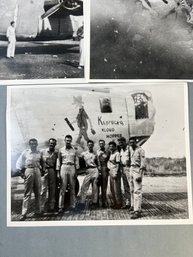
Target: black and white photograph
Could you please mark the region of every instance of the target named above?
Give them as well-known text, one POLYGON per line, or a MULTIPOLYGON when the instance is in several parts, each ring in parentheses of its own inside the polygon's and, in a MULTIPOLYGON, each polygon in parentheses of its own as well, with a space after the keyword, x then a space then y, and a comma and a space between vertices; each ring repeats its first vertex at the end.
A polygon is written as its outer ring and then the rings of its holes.
POLYGON ((84 84, 71 85, 27 86, 9 86, 7 100, 7 226, 34 226, 86 225, 155 224, 177 224, 192 221, 192 200, 190 168, 188 116, 188 104, 187 85, 183 83, 166 83, 140 83, 88 85, 84 84))
POLYGON ((119 79, 193 79, 192 69, 193 63, 193 0, 97 0, 91 0, 91 10, 90 59, 90 78, 94 80, 104 79, 109 80, 119 79))
POLYGON ((0 28, 0 80, 20 80, 43 79, 85 79, 85 54, 84 48, 85 43, 84 38, 84 4, 83 0, 0 0, 0 15, 1 19, 0 28))

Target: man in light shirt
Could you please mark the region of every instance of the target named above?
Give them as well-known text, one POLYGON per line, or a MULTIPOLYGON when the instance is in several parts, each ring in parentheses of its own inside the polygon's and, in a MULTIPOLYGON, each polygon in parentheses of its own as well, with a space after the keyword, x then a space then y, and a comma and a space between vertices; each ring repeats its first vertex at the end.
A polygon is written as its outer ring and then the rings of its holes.
POLYGON ((130 184, 131 202, 130 213, 132 214, 131 219, 136 219, 140 217, 141 215, 142 195, 142 182, 143 174, 146 168, 145 163, 146 163, 144 150, 139 146, 136 144, 136 140, 135 139, 131 139, 129 140, 130 148, 129 146, 130 156, 130 161, 131 159, 130 166, 130 184))
POLYGON ((49 141, 49 147, 46 149, 42 151, 44 175, 42 179, 42 183, 41 200, 42 210, 45 210, 45 206, 47 193, 48 190, 48 210, 49 212, 53 212, 54 211, 55 203, 56 180, 57 177, 56 166, 58 156, 58 152, 55 148, 57 142, 56 139, 52 138, 50 138, 49 141))
POLYGON ((15 22, 13 21, 12 20, 9 27, 8 27, 6 35, 8 40, 7 54, 7 58, 15 58, 15 46, 16 42, 15 27, 15 22))
POLYGON ((116 143, 113 141, 111 142, 109 142, 109 144, 110 156, 108 161, 107 166, 109 170, 110 180, 110 188, 112 196, 113 204, 111 207, 115 209, 120 209, 122 206, 122 202, 121 183, 120 162, 120 153, 118 152, 116 143))
POLYGON ((85 203, 87 192, 89 188, 89 187, 92 183, 92 208, 97 208, 98 206, 98 184, 97 186, 98 178, 99 174, 97 166, 97 156, 94 151, 93 149, 94 147, 94 142, 91 140, 90 140, 87 142, 88 150, 82 153, 81 156, 84 160, 86 165, 86 175, 83 181, 81 189, 81 199, 80 204, 82 209, 85 203))
POLYGON ((69 183, 70 191, 70 206, 69 210, 74 211, 76 207, 76 203, 75 186, 77 174, 77 169, 79 169, 79 160, 77 152, 72 146, 72 136, 70 135, 66 135, 65 140, 65 146, 59 150, 58 157, 57 170, 58 170, 62 180, 62 185, 60 190, 59 201, 59 213, 63 213, 64 211, 64 203, 67 186, 69 183))
POLYGON ((31 197, 32 191, 34 192, 35 198, 35 216, 40 216, 41 214, 41 204, 40 200, 41 184, 41 175, 42 175, 40 170, 42 169, 43 161, 41 152, 37 149, 38 143, 38 141, 34 138, 33 138, 29 140, 29 149, 24 150, 20 156, 19 157, 16 163, 16 168, 20 175, 24 180, 24 197, 22 207, 22 213, 21 220, 25 220, 26 218, 27 213, 29 209, 29 205, 31 197))
POLYGON ((125 202, 125 206, 124 204, 123 208, 129 208, 130 204, 130 195, 129 178, 129 168, 130 162, 129 151, 128 147, 126 143, 126 139, 123 137, 122 137, 118 139, 119 146, 120 158, 121 158, 120 167, 123 184, 124 190, 125 202))

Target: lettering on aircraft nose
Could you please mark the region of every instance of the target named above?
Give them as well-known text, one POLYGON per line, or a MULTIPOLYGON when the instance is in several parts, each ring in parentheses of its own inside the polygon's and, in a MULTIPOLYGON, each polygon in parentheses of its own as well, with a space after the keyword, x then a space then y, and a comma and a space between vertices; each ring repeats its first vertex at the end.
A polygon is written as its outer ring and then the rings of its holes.
POLYGON ((115 120, 105 120, 101 117, 103 116, 98 116, 98 125, 106 126, 111 125, 119 125, 124 126, 125 125, 123 121, 115 120))

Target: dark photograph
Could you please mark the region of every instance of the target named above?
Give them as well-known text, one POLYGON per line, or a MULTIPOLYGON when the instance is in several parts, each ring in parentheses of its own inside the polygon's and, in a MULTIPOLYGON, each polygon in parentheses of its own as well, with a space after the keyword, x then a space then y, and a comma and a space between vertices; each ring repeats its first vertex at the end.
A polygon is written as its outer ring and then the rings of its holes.
POLYGON ((97 0, 91 0, 91 38, 90 61, 90 78, 93 79, 193 79, 192 69, 193 63, 193 0, 97 0))

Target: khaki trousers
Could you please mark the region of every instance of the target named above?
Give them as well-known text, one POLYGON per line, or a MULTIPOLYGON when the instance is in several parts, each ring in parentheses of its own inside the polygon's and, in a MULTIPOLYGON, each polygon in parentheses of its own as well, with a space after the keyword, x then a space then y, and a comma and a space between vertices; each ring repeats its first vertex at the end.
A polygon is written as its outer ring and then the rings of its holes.
POLYGON ((84 66, 84 38, 81 38, 80 40, 79 47, 80 55, 79 64, 80 66, 84 66))
POLYGON ((16 41, 15 37, 10 36, 8 40, 9 40, 8 46, 7 49, 7 57, 14 57, 15 53, 15 47, 16 41))
POLYGON ((34 192, 35 198, 35 211, 36 213, 40 213, 41 211, 41 203, 40 199, 41 185, 41 176, 40 169, 38 168, 28 168, 25 170, 24 189, 24 197, 22 207, 22 215, 26 215, 26 214, 28 210, 32 192, 34 192))
POLYGON ((47 196, 47 191, 48 193, 48 200, 49 208, 53 210, 55 205, 55 200, 56 182, 56 172, 54 168, 48 168, 45 173, 45 174, 42 179, 42 183, 41 200, 41 208, 44 209, 45 207, 46 200, 47 196))
POLYGON ((141 173, 139 168, 137 167, 132 167, 131 165, 130 172, 130 184, 131 202, 131 206, 134 207, 134 211, 141 211, 142 199, 142 182, 137 182, 136 180, 137 178, 141 178, 142 180, 143 175, 141 173))
POLYGON ((75 187, 75 167, 72 165, 67 165, 63 164, 61 167, 61 171, 60 174, 62 179, 62 183, 60 191, 59 200, 59 208, 64 208, 65 195, 67 187, 68 183, 69 184, 70 190, 70 206, 74 208, 76 204, 75 187))
POLYGON ((115 178, 114 175, 114 171, 112 168, 109 172, 110 176, 110 188, 112 196, 114 206, 115 205, 120 205, 122 204, 122 200, 121 183, 121 175, 120 171, 117 172, 117 176, 115 178))
POLYGON ((127 203, 130 199, 130 189, 129 182, 130 172, 129 167, 123 167, 122 165, 121 169, 121 173, 123 184, 124 189, 124 193, 126 201, 127 203))
POLYGON ((107 193, 108 177, 108 170, 107 166, 101 166, 101 174, 99 184, 99 188, 101 188, 102 204, 105 204, 107 201, 107 193))
POLYGON ((83 183, 81 189, 81 203, 84 203, 86 199, 87 192, 89 188, 90 184, 92 184, 92 202, 97 204, 98 202, 98 184, 97 186, 98 178, 98 174, 99 176, 98 169, 96 168, 88 168, 86 172, 86 175, 83 181, 83 183))

